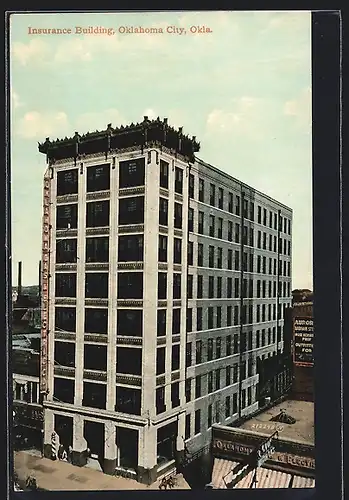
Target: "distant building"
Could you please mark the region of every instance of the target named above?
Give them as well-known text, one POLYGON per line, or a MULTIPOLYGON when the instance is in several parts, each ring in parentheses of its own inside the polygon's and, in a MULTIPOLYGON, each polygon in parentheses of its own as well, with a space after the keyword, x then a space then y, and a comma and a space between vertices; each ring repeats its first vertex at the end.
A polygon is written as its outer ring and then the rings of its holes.
POLYGON ((74 463, 84 466, 87 446, 99 458, 105 472, 122 474, 128 468, 140 482, 151 483, 183 456, 185 446, 196 452, 209 444, 213 422, 231 423, 254 412, 259 406, 257 361, 282 357, 285 349, 283 334, 284 311, 291 303, 291 277, 292 209, 195 157, 199 147, 195 137, 189 138, 163 121, 144 118, 143 123, 104 131, 52 142, 48 138, 38 149, 47 156, 48 167, 44 180, 42 353, 41 379, 45 411, 45 455, 50 456, 51 434, 55 430, 66 447, 72 446, 74 463))

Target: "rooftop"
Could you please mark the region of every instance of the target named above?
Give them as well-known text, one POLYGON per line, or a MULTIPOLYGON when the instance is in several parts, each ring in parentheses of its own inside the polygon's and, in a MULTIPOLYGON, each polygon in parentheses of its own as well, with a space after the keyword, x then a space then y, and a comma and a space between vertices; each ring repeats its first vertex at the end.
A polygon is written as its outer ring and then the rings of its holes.
POLYGON ((248 430, 258 433, 268 434, 279 429, 279 437, 282 438, 284 437, 307 443, 314 444, 314 403, 310 402, 294 400, 286 400, 245 422, 240 428, 248 430), (297 421, 293 424, 282 423, 270 420, 280 414, 281 410, 285 411, 287 415, 294 418, 297 421))

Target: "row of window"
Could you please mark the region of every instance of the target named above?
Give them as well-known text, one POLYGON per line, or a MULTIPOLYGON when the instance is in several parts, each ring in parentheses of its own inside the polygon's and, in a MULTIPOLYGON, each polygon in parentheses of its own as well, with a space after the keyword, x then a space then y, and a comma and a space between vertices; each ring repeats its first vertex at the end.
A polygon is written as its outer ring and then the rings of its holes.
MULTIPOLYGON (((145 185, 145 158, 138 158, 119 162, 119 187, 122 188, 141 186, 145 185)), ((86 191, 89 192, 101 191, 110 189, 110 163, 94 166, 90 166, 86 168, 86 191)), ((74 169, 57 171, 57 196, 78 193, 78 185, 79 169, 75 168, 74 169)), ((84 172, 80 167, 80 174, 84 172)))
POLYGON ((241 337, 240 334, 228 335, 224 337, 209 338, 206 340, 198 339, 195 343, 195 349, 193 349, 193 342, 187 342, 186 347, 186 366, 188 367, 208 362, 213 360, 222 358, 244 352, 251 351, 255 348, 265 347, 276 343, 276 327, 274 327, 255 331, 255 344, 253 344, 253 331, 243 332, 241 337))
MULTIPOLYGON (((234 251, 230 249, 227 250, 226 261, 223 257, 223 249, 220 247, 208 246, 208 260, 205 256, 203 243, 197 243, 197 267, 206 267, 219 269, 223 269, 223 259, 226 264, 228 270, 240 270, 242 265, 242 270, 246 272, 253 272, 276 275, 290 277, 291 275, 291 262, 287 261, 279 260, 279 265, 277 269, 277 259, 269 258, 263 255, 257 255, 256 260, 256 268, 255 265, 254 253, 243 252, 242 257, 242 263, 240 259, 240 252, 237 250, 234 251), (217 256, 215 260, 216 249, 217 251, 217 256)), ((194 242, 188 242, 188 265, 194 265, 194 242)))
MULTIPOLYGON (((219 276, 208 276, 208 287, 205 287, 207 294, 205 298, 238 298, 241 296, 245 298, 251 298, 255 297, 260 298, 272 298, 277 296, 277 290, 279 297, 289 297, 291 292, 290 287, 290 282, 279 282, 278 291, 277 288, 277 282, 273 281, 246 279, 242 279, 242 288, 240 291, 240 278, 233 278, 228 276, 226 279, 226 286, 223 291, 223 277, 219 276)), ((197 275, 197 281, 196 298, 203 298, 204 282, 204 275, 197 275)), ((189 273, 187 281, 187 292, 189 300, 193 298, 193 294, 194 276, 189 273)))
MULTIPOLYGON (((240 305, 231 306, 231 305, 226 306, 225 320, 223 325, 222 312, 223 308, 220 306, 215 307, 210 306, 205 309, 202 307, 196 307, 196 331, 208 330, 225 326, 238 326, 241 324, 250 324, 276 320, 276 312, 281 320, 285 314, 286 304, 278 304, 278 312, 275 304, 257 304, 255 322, 253 316, 253 304, 247 305, 243 305, 240 316, 240 305)), ((132 336, 141 337, 143 334, 143 311, 140 309, 118 309, 117 314, 117 335, 122 336, 132 336)), ((84 331, 87 333, 93 333, 108 334, 108 308, 85 308, 85 318, 84 331)), ((76 332, 76 307, 56 307, 55 312, 55 327, 56 331, 63 331, 76 332)), ((167 309, 158 309, 157 314, 157 336, 166 336, 167 320, 167 309)), ((174 308, 172 311, 172 335, 180 334, 181 316, 181 308, 174 308)), ((187 332, 193 331, 193 308, 187 309, 186 325, 187 332)))
MULTIPOLYGON (((208 196, 206 196, 205 184, 205 180, 199 177, 198 182, 198 200, 202 202, 207 203, 212 206, 228 212, 240 216, 242 211, 244 218, 253 221, 255 220, 255 207, 253 202, 243 198, 241 208, 241 197, 230 192, 229 191, 226 197, 224 191, 220 186, 216 191, 216 185, 210 182, 208 196)), ((257 221, 258 223, 291 235, 291 220, 280 215, 276 213, 266 209, 258 205, 257 208, 257 221)), ((189 197, 194 199, 196 198, 195 185, 195 178, 193 174, 190 174, 189 179, 189 197)))
POLYGON ((23 401, 27 403, 39 403, 39 383, 37 382, 27 381, 22 383, 18 382, 15 382, 14 394, 13 395, 14 400, 23 401))

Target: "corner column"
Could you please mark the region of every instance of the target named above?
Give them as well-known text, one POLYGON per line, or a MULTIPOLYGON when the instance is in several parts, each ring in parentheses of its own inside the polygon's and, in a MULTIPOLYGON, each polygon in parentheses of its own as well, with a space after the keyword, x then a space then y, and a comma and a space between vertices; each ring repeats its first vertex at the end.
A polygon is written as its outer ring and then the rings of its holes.
POLYGON ((115 470, 117 463, 117 456, 116 433, 116 425, 112 422, 105 422, 104 426, 105 428, 105 444, 104 455, 103 472, 110 475, 114 475, 115 470))
POLYGON ((139 442, 138 453, 139 457, 138 462, 138 482, 149 485, 156 481, 157 475, 157 432, 155 426, 148 426, 139 430, 139 442))
POLYGON ((82 466, 86 465, 87 461, 87 443, 84 437, 84 421, 82 416, 76 414, 73 418, 73 450, 71 456, 71 460, 73 465, 82 466))

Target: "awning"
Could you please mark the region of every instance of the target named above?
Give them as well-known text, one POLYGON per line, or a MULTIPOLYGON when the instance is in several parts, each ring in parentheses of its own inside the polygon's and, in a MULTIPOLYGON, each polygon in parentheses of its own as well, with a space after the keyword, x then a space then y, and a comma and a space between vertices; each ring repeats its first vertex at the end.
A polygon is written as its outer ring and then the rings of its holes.
MULTIPOLYGON (((255 483, 254 488, 308 488, 315 487, 315 479, 298 476, 292 476, 291 474, 262 467, 257 468, 256 485, 255 483)), ((215 458, 212 473, 212 477, 211 482, 215 489, 226 489, 226 483, 230 482, 233 476, 231 472, 232 470, 240 462, 238 462, 215 458)), ((250 488, 253 479, 254 471, 252 471, 237 483, 234 488, 239 489, 245 489, 250 488)))
POLYGON ((293 475, 292 488, 314 488, 315 486, 315 479, 306 477, 298 476, 295 475, 294 477, 293 475))

